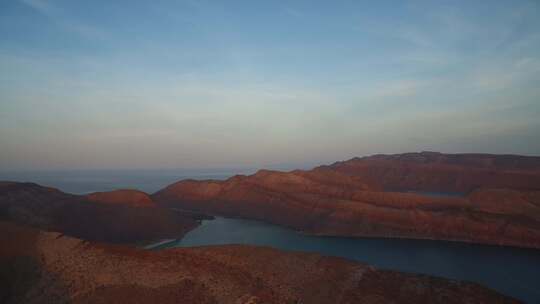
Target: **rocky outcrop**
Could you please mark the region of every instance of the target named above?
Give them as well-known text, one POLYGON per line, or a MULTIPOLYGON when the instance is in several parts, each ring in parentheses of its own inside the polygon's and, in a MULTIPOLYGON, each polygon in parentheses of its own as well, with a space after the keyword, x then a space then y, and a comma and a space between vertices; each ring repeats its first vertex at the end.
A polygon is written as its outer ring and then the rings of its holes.
POLYGON ((105 192, 97 192, 89 194, 85 196, 89 201, 96 202, 111 204, 123 204, 131 206, 144 207, 154 207, 155 205, 149 195, 141 191, 136 190, 124 189, 105 192))
MULTIPOLYGON (((105 201, 90 200, 86 197, 64 193, 56 189, 44 187, 30 183, 1 182, 0 187, 0 218, 6 219, 48 230, 58 231, 73 236, 89 240, 119 243, 130 243, 171 238, 179 238, 199 224, 199 217, 194 214, 180 212, 158 207, 150 208, 142 208, 128 203, 105 201)), ((99 199, 111 197, 107 194, 100 194, 99 199)), ((116 192, 113 192, 113 198, 117 199, 116 192)), ((135 199, 140 194, 136 193, 135 199)))
POLYGON ((449 280, 427 276, 379 270, 370 266, 337 258, 325 257, 315 254, 285 252, 268 248, 235 245, 148 251, 121 246, 89 242, 55 233, 26 228, 0 221, 0 301, 4 303, 239 303, 448 303, 519 303, 517 301, 475 284, 449 280))
POLYGON ((204 181, 186 180, 175 183, 152 195, 152 199, 158 204, 206 213, 257 219, 315 234, 342 236, 388 237, 437 239, 505 245, 540 248, 540 208, 538 201, 540 182, 534 178, 538 173, 535 168, 536 158, 519 157, 514 162, 508 156, 470 155, 456 157, 435 153, 421 153, 402 156, 375 156, 373 168, 368 160, 356 160, 319 167, 309 171, 298 170, 289 172, 262 170, 251 176, 236 176, 224 181, 204 181), (432 191, 469 191, 477 186, 481 187, 500 186, 517 186, 514 190, 482 188, 465 197, 432 197, 419 194, 382 191, 391 188, 432 191), (379 165, 399 175, 380 175, 379 165))

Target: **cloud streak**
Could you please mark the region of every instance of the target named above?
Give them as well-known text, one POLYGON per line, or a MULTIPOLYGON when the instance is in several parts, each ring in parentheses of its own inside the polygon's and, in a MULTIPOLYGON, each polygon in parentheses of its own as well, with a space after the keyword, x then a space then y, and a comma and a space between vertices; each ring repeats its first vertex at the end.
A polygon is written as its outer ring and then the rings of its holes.
POLYGON ((49 18, 53 22, 68 32, 74 33, 87 39, 98 40, 103 40, 108 38, 105 32, 99 29, 95 26, 88 25, 76 20, 69 16, 68 12, 46 0, 19 0, 20 2, 41 14, 49 18))
POLYGON ((43 0, 20 0, 20 2, 28 6, 33 9, 42 14, 50 17, 57 14, 58 13, 58 9, 47 1, 43 0))
POLYGON ((128 6, 122 3, 98 0, 90 5, 40 0, 22 0, 16 5, 6 5, 0 12, 0 168, 145 167, 170 167, 302 162, 321 163, 370 153, 421 150, 443 150, 453 152, 485 152, 540 153, 540 143, 529 139, 538 129, 540 88, 540 13, 521 2, 492 1, 489 11, 481 2, 455 2, 445 5, 435 2, 389 5, 378 3, 366 8, 358 2, 338 5, 297 1, 292 7, 281 4, 252 2, 220 4, 208 2, 162 2, 159 8, 150 3, 138 2, 128 6), (37 13, 47 18, 35 18, 37 13))

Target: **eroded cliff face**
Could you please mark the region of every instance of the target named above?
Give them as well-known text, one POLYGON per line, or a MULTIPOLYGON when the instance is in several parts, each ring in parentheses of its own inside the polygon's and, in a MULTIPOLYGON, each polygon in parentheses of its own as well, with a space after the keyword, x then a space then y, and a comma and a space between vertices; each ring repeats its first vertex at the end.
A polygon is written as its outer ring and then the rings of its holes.
MULTIPOLYGON (((86 197, 64 193, 58 190, 41 186, 31 183, 1 182, 0 187, 0 218, 6 219, 52 231, 61 231, 65 234, 90 240, 119 243, 130 243, 157 240, 167 238, 179 238, 199 224, 199 216, 156 207, 148 208, 140 207, 140 193, 136 192, 134 197, 131 190, 127 195, 124 191, 98 194, 97 199, 90 200, 86 197)), ((144 199, 149 199, 148 195, 143 195, 144 199)))
POLYGON ((215 303, 435 303, 517 303, 517 301, 475 284, 418 275, 379 270, 369 266, 337 258, 325 257, 315 254, 285 252, 268 248, 234 245, 147 251, 121 246, 89 242, 55 233, 26 228, 7 222, 0 222, 0 287, 0 300, 4 303, 215 303))
POLYGON ((357 160, 320 167, 307 171, 282 172, 262 170, 251 176, 236 176, 224 181, 180 181, 152 195, 152 199, 161 205, 173 206, 205 213, 244 217, 261 220, 316 234, 343 236, 426 238, 540 248, 540 205, 538 201, 540 182, 529 178, 538 174, 534 165, 537 158, 525 158, 526 164, 520 159, 513 161, 505 156, 502 161, 496 156, 475 155, 464 158, 428 153, 426 157, 421 153, 400 157, 374 156, 375 169, 369 166, 370 161, 357 160), (382 191, 387 188, 402 188, 410 186, 407 190, 441 191, 476 190, 466 197, 431 197, 418 194, 382 191), (403 173, 405 177, 377 173, 381 162, 387 170, 403 173), (514 190, 488 188, 494 186, 517 186, 514 190), (357 171, 356 161, 362 163, 357 171), (515 180, 508 176, 521 176, 515 180))

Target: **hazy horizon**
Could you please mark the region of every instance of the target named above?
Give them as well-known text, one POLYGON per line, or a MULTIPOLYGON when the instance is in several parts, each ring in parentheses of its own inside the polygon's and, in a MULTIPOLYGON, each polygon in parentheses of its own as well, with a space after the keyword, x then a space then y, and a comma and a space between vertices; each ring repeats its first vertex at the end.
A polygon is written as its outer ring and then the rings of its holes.
POLYGON ((280 171, 309 170, 319 166, 331 165, 336 162, 347 161, 352 159, 372 156, 377 155, 389 155, 413 153, 432 152, 447 154, 482 154, 505 155, 533 157, 540 157, 540 155, 536 154, 495 153, 483 152, 459 152, 449 153, 442 151, 431 151, 424 150, 420 151, 401 151, 389 153, 377 153, 362 155, 356 155, 348 158, 325 161, 299 162, 289 163, 262 163, 254 165, 245 164, 237 165, 233 165, 225 164, 221 166, 209 167, 211 166, 191 167, 187 166, 181 167, 137 167, 137 166, 121 168, 115 167, 95 167, 89 168, 81 167, 59 168, 21 168, 9 169, 0 168, 0 181, 2 177, 10 177, 9 173, 90 173, 94 172, 99 173, 127 173, 131 171, 136 172, 162 173, 183 172, 187 174, 195 173, 200 174, 230 173, 235 174, 252 174, 259 170, 275 170, 280 171))
POLYGON ((455 1, 445 4, 428 1, 378 1, 374 3, 359 1, 274 1, 270 3, 247 1, 165 1, 142 3, 127 1, 16 0, 0 2, 0 171, 41 170, 76 170, 188 168, 266 168, 278 165, 318 165, 379 153, 389 154, 427 150, 448 153, 483 153, 540 155, 540 3, 536 1, 455 1))

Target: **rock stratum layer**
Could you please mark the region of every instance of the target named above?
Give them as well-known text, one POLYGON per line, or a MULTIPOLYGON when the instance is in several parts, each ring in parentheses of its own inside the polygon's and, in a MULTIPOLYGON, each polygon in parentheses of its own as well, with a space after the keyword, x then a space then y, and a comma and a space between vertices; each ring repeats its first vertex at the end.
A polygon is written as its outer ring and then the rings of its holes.
POLYGON ((229 303, 233 304, 280 303, 501 303, 519 303, 479 285, 425 276, 378 270, 372 267, 338 258, 324 257, 314 254, 285 252, 267 248, 247 246, 223 246, 146 251, 117 245, 109 245, 85 241, 55 233, 26 228, 7 222, 0 222, 0 303, 229 303))
POLYGON ((540 157, 478 154, 459 154, 453 155, 430 152, 393 155, 380 155, 341 162, 307 171, 296 170, 289 172, 262 170, 251 176, 236 176, 224 181, 208 180, 204 181, 184 180, 171 185, 151 196, 153 200, 161 205, 206 213, 255 219, 286 226, 313 234, 341 236, 393 237, 438 239, 526 247, 540 248, 540 157), (464 197, 436 197, 398 191, 462 192, 464 197))
POLYGON ((147 208, 154 205, 150 199, 150 204, 145 202, 150 197, 142 192, 126 190, 80 196, 64 193, 56 189, 45 187, 30 183, 0 182, 0 218, 48 230, 57 231, 76 237, 88 240, 118 243, 131 243, 149 241, 170 238, 179 238, 199 224, 200 217, 193 214, 184 213, 158 207, 147 208))

